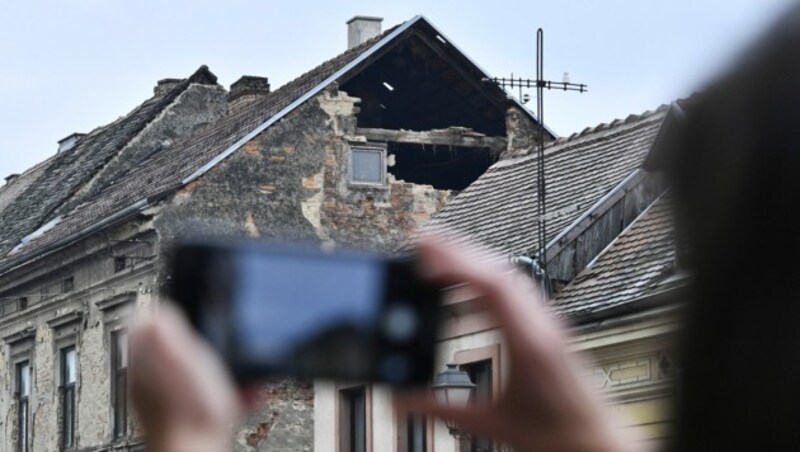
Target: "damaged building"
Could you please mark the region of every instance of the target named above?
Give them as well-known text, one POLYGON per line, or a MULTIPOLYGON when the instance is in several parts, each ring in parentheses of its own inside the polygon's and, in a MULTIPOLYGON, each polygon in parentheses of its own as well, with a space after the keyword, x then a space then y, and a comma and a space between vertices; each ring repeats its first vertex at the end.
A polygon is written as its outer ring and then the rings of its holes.
MULTIPOLYGON (((162 301, 160 294, 170 283, 164 254, 172 240, 197 233, 313 243, 328 248, 355 246, 390 251, 498 161, 527 149, 537 140, 535 116, 495 85, 484 81, 487 75, 425 18, 419 16, 382 32, 379 18, 357 17, 348 22, 348 50, 273 91, 266 77, 243 77, 225 90, 206 66, 184 79, 160 80, 152 97, 120 119, 85 134, 73 134, 60 141, 56 154, 19 175, 10 175, 0 192, 0 409, 7 415, 0 420, 0 450, 142 450, 138 422, 129 412, 127 396, 127 319, 139 312, 148 311, 162 301)), ((314 393, 311 382, 284 380, 263 386, 264 409, 250 415, 236 432, 236 450, 300 451, 313 449, 314 393)))
MULTIPOLYGON (((676 368, 673 339, 678 327, 678 312, 687 278, 677 263, 673 226, 658 150, 676 119, 677 104, 597 126, 552 142, 545 148, 544 160, 547 170, 546 267, 554 292, 546 305, 571 328, 570 349, 588 354, 591 359, 587 377, 610 401, 625 429, 641 442, 656 446, 669 437, 671 422, 669 407, 676 368)), ((499 160, 420 229, 426 232, 456 231, 463 240, 481 243, 534 278, 539 252, 536 177, 539 160, 531 147, 499 160)), ((315 391, 315 452, 347 451, 353 436, 347 431, 360 431, 367 451, 430 452, 507 450, 488 440, 452 433, 444 422, 428 418, 401 418, 392 411, 392 389, 379 385, 343 385, 333 382, 317 381, 315 391), (356 402, 361 417, 339 408, 356 402), (353 393, 362 395, 353 403, 353 393), (333 418, 337 422, 321 422, 333 418)), ((448 363, 457 364, 477 386, 473 397, 487 401, 499 398, 510 368, 500 325, 482 310, 480 296, 467 284, 448 288, 441 312, 443 320, 437 347, 437 371, 444 371, 448 363)), ((399 249, 406 252, 413 238, 399 249)))

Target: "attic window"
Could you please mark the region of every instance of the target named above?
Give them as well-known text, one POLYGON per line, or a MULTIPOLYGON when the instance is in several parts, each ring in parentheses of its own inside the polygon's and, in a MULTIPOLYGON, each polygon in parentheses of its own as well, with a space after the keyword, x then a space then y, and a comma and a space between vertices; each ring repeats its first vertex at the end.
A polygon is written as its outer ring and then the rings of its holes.
POLYGON ((368 148, 360 147, 351 149, 351 158, 350 181, 352 184, 375 185, 383 185, 385 182, 386 166, 385 159, 386 153, 385 149, 377 148, 368 148))
POLYGON ((63 282, 62 283, 61 288, 62 293, 66 293, 70 292, 74 290, 74 277, 69 277, 61 281, 63 282))

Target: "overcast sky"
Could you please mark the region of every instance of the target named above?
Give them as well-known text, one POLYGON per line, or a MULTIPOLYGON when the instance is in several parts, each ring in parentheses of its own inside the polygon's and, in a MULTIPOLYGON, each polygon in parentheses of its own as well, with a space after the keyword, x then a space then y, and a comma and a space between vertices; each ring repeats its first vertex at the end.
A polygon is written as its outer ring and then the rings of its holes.
POLYGON ((202 64, 208 65, 226 87, 243 74, 268 76, 274 89, 346 48, 346 20, 357 14, 385 17, 385 28, 422 13, 492 76, 534 75, 536 28, 545 29, 545 76, 559 81, 565 71, 570 73, 572 81, 589 84, 589 94, 551 92, 546 95, 545 121, 558 135, 568 135, 583 128, 650 109, 690 93, 710 77, 789 5, 789 0, 685 0, 653 1, 637 0, 459 1, 405 0, 385 3, 362 0, 338 0, 334 2, 214 0, 171 1, 167 0, 0 0, 0 178, 23 170, 56 152, 56 141, 76 131, 85 132, 121 116, 150 96, 158 78, 186 77, 202 64))

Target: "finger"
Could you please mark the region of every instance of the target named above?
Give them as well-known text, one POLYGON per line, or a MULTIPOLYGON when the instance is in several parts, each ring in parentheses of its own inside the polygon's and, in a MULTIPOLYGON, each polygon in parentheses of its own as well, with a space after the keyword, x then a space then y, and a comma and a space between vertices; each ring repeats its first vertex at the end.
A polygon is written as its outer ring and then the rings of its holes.
POLYGON ((193 332, 180 314, 172 308, 163 306, 155 315, 137 325, 132 332, 131 365, 137 384, 137 388, 151 400, 155 398, 161 407, 175 415, 201 422, 209 422, 232 414, 235 406, 232 385, 217 357, 193 332))

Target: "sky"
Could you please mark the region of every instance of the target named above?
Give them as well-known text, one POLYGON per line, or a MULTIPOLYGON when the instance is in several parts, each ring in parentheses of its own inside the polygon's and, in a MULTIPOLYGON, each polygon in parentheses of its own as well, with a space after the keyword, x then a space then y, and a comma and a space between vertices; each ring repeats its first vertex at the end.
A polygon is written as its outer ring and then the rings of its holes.
POLYGON ((126 113, 150 96, 157 79, 187 76, 205 63, 226 87, 243 75, 267 76, 274 89, 346 49, 346 21, 354 15, 383 16, 385 29, 421 13, 492 76, 535 76, 535 31, 541 26, 545 32, 545 77, 559 82, 567 71, 572 81, 589 85, 589 93, 546 92, 544 122, 562 137, 594 125, 650 110, 692 93, 720 71, 790 5, 790 0, 634 0, 462 1, 406 0, 388 3, 362 0, 313 1, 175 0, 0 0, 0 178, 22 171, 56 152, 58 140, 74 132, 87 132, 126 113))

